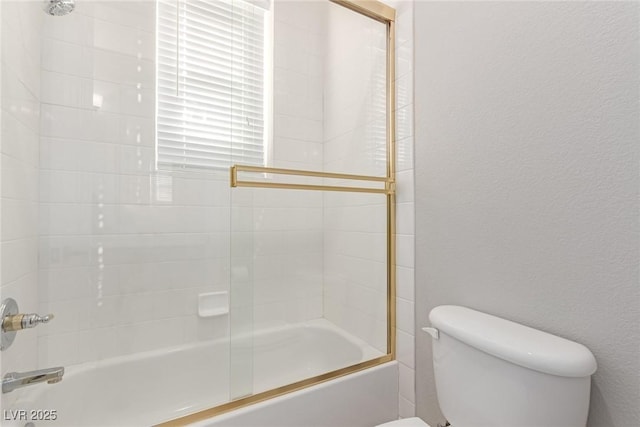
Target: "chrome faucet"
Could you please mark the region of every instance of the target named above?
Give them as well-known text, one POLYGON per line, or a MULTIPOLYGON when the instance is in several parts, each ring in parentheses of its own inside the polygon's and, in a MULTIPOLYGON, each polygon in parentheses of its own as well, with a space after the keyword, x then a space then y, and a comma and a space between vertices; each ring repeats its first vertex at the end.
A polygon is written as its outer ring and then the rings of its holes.
POLYGON ((20 373, 16 372, 7 373, 2 380, 2 393, 8 393, 16 389, 38 383, 45 382, 45 381, 49 384, 53 384, 62 381, 64 373, 64 367, 54 367, 56 368, 51 368, 32 371, 20 373))

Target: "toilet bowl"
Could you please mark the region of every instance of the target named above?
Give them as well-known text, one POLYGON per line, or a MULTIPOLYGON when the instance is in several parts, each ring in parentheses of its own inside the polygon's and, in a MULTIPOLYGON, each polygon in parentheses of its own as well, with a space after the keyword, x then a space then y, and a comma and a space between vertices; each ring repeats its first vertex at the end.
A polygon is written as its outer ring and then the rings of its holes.
POLYGON ((389 422, 376 426, 377 427, 431 427, 421 419, 416 417, 411 418, 407 418, 393 421, 389 422))

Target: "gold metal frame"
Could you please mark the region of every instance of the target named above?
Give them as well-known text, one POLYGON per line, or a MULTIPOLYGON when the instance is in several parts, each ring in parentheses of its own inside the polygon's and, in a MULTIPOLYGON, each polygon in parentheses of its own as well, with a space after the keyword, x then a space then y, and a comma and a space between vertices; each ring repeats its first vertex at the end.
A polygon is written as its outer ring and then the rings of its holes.
POLYGON ((243 407, 321 383, 394 360, 396 356, 396 245, 395 237, 396 227, 395 170, 396 165, 395 120, 395 9, 375 0, 328 0, 383 23, 387 26, 387 152, 386 177, 382 177, 342 174, 236 165, 231 168, 231 187, 242 187, 273 188, 376 193, 385 194, 387 199, 387 323, 387 354, 379 357, 337 370, 223 404, 166 422, 157 425, 157 427, 173 427, 186 425, 200 421, 243 407), (348 187, 301 184, 274 183, 238 180, 238 172, 249 172, 266 173, 377 182, 385 182, 385 188, 348 187))
POLYGON ((390 179, 386 177, 381 177, 335 173, 330 173, 313 171, 263 167, 240 165, 235 165, 230 168, 230 179, 231 187, 246 187, 287 189, 308 190, 350 192, 371 193, 388 194, 394 191, 391 185, 390 179), (310 184, 302 184, 280 183, 257 181, 244 181, 238 179, 238 172, 243 172, 264 173, 324 178, 376 182, 384 182, 385 188, 356 187, 344 186, 334 186, 310 184))

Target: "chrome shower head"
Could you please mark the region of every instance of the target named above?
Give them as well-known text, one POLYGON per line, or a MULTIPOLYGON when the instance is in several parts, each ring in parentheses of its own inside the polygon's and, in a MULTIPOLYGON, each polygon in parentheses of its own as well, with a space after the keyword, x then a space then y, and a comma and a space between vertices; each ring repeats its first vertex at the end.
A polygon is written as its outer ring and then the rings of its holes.
POLYGON ((48 14, 54 16, 62 16, 66 15, 70 13, 74 10, 75 6, 75 0, 44 0, 44 11, 48 14))

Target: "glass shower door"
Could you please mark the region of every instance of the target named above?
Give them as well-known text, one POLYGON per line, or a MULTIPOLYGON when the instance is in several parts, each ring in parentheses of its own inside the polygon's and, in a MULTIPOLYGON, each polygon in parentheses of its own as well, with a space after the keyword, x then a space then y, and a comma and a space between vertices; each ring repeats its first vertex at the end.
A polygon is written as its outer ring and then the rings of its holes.
POLYGON ((230 286, 229 351, 230 356, 229 373, 229 395, 231 401, 253 394, 253 361, 254 317, 253 307, 254 295, 254 253, 255 249, 254 230, 253 193, 251 189, 243 189, 239 192, 234 191, 230 193, 230 210, 231 214, 230 223, 231 234, 230 243, 230 286))
MULTIPOLYGON (((330 2, 308 2, 303 9, 298 2, 272 2, 273 68, 263 78, 265 100, 264 150, 262 162, 248 163, 241 158, 248 148, 245 142, 255 120, 250 109, 244 126, 233 139, 236 158, 231 173, 231 253, 230 378, 231 400, 252 396, 259 398, 292 389, 330 373, 344 372, 376 362, 391 352, 390 323, 391 234, 393 193, 387 130, 387 25, 330 2)), ((233 89, 240 96, 256 88, 239 85, 233 89)))

